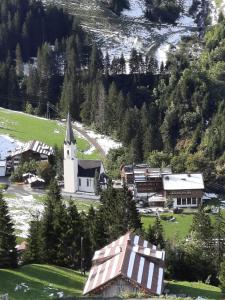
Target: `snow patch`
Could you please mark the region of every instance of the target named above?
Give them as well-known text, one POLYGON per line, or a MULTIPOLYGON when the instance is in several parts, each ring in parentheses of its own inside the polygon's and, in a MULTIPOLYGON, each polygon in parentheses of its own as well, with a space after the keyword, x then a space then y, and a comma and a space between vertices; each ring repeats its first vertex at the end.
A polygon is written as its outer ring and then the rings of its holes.
POLYGON ((11 197, 6 195, 5 197, 4 197, 9 209, 9 213, 12 219, 16 232, 18 232, 17 236, 24 238, 28 238, 29 228, 29 224, 35 215, 40 214, 44 211, 44 205, 40 203, 39 203, 34 199, 33 195, 26 195, 24 196, 20 195, 16 195, 16 198, 10 198, 11 197))
POLYGON ((130 9, 127 9, 122 12, 122 15, 125 16, 133 18, 139 18, 144 17, 145 4, 143 0, 131 0, 129 1, 130 5, 130 9))
POLYGON ((0 160, 5 160, 7 156, 11 154, 11 152, 13 152, 18 148, 23 146, 23 143, 20 142, 12 138, 7 135, 0 135, 0 160))

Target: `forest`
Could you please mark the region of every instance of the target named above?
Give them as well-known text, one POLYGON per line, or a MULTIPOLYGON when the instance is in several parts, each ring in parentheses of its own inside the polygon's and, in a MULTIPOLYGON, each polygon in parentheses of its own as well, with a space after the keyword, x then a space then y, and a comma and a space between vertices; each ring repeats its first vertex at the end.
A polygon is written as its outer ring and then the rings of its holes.
POLYGON ((121 141, 125 147, 110 152, 106 163, 109 174, 113 177, 118 176, 120 166, 124 163, 148 161, 153 167, 171 165, 174 172, 203 172, 207 187, 219 192, 224 192, 225 179, 224 172, 225 156, 224 152, 225 142, 225 93, 224 74, 225 40, 225 19, 221 16, 218 24, 207 30, 202 41, 196 36, 184 38, 178 51, 171 51, 166 65, 159 65, 152 55, 145 56, 133 49, 127 63, 123 55, 111 59, 107 53, 103 54, 88 34, 83 31, 76 18, 53 6, 45 7, 38 1, 2 0, 0 6, 0 37, 2 45, 0 56, 0 102, 2 107, 26 111, 29 107, 29 113, 45 115, 47 101, 57 106, 63 118, 69 107, 74 120, 78 120, 104 134, 108 134, 121 141), (196 52, 193 46, 202 50, 196 52), (129 68, 129 74, 125 71, 129 68))

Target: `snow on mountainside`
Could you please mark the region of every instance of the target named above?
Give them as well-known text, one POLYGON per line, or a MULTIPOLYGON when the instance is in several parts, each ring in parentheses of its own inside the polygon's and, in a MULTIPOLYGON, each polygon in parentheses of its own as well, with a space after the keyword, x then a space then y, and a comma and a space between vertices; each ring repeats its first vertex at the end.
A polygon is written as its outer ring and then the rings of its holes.
MULTIPOLYGON (((105 54, 107 50, 111 57, 116 56, 120 56, 122 52, 127 59, 128 59, 132 48, 135 48, 139 51, 146 53, 150 52, 154 53, 159 62, 166 60, 166 53, 171 45, 176 45, 180 40, 182 36, 191 35, 197 28, 194 18, 189 15, 189 9, 192 4, 192 0, 183 0, 183 12, 178 21, 176 26, 165 24, 157 25, 147 20, 144 15, 145 7, 145 0, 130 0, 130 10, 124 10, 120 16, 116 15, 104 6, 100 0, 54 0, 54 3, 64 7, 71 13, 78 16, 84 29, 91 33, 105 54)), ((53 0, 43 0, 44 3, 51 3, 53 0)))
POLYGON ((215 25, 218 21, 219 14, 221 11, 224 15, 225 13, 225 0, 222 0, 219 2, 215 0, 211 0, 209 4, 210 4, 210 11, 211 21, 212 25, 215 25))

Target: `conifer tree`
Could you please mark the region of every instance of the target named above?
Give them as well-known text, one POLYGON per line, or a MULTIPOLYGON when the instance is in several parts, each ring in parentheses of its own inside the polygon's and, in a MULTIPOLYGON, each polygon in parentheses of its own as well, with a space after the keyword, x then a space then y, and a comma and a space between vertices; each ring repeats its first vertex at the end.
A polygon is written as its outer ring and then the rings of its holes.
POLYGON ((2 194, 0 192, 0 268, 15 267, 17 266, 17 251, 15 247, 16 247, 16 238, 14 234, 14 230, 12 222, 10 217, 7 205, 3 198, 2 194))
POLYGON ((148 229, 146 233, 146 240, 150 242, 150 243, 159 247, 162 249, 166 246, 165 245, 164 234, 162 225, 158 216, 157 216, 153 225, 149 225, 148 229))
POLYGON ((67 218, 66 214, 65 207, 62 202, 62 198, 61 196, 60 189, 57 184, 57 182, 53 180, 50 184, 45 205, 45 208, 43 216, 43 231, 42 235, 43 241, 43 258, 46 262, 55 264, 64 265, 65 251, 68 251, 64 247, 63 240, 63 236, 66 231, 67 225, 67 218))
POLYGON ((30 226, 29 233, 27 243, 27 248, 24 254, 23 258, 26 263, 41 263, 43 260, 42 251, 43 247, 42 242, 42 224, 41 220, 38 215, 34 217, 34 219, 30 222, 30 226))

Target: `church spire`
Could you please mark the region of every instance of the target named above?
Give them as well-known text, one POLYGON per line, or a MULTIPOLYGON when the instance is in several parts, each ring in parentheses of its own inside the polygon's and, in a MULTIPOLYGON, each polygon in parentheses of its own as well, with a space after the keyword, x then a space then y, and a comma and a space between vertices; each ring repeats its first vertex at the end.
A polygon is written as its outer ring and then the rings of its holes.
POLYGON ((67 122, 66 131, 66 135, 64 143, 67 144, 75 144, 76 142, 73 132, 71 120, 70 114, 68 111, 67 122))

